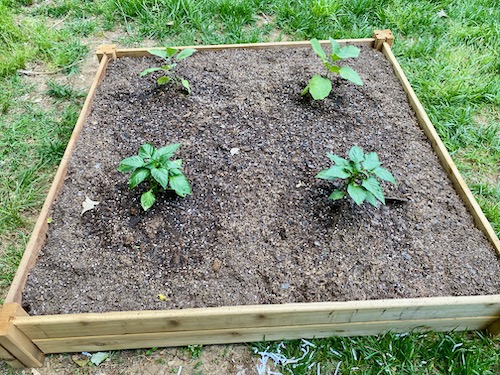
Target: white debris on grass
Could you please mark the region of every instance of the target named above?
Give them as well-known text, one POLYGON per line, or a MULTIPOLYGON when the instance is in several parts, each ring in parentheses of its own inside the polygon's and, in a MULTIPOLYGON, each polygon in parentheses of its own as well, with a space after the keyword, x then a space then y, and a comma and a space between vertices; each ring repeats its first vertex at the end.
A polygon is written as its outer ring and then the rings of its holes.
MULTIPOLYGON (((279 365, 286 369, 290 374, 294 374, 294 369, 301 364, 306 364, 311 361, 315 353, 316 345, 306 340, 302 339, 302 343, 300 348, 303 354, 300 358, 288 358, 281 353, 281 349, 285 348, 285 345, 282 341, 277 347, 276 352, 270 352, 268 347, 263 351, 259 352, 257 348, 254 348, 254 352, 260 355, 259 363, 256 366, 258 375, 285 375, 281 373, 271 370, 270 365, 274 367, 279 365), (289 365, 289 369, 285 367, 289 365), (269 362, 270 359, 273 362, 269 362)), ((317 375, 321 375, 320 363, 313 362, 308 365, 308 370, 317 365, 317 375)))
POLYGON ((179 368, 177 374, 177 375, 181 375, 182 370, 182 366, 179 366, 179 368))

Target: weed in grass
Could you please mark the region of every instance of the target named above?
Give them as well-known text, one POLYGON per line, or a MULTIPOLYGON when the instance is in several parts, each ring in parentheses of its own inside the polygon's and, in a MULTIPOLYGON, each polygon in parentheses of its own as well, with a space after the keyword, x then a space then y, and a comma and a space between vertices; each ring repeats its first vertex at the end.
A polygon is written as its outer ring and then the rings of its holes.
POLYGON ((75 99, 81 98, 85 96, 84 92, 78 91, 73 88, 68 84, 62 84, 53 80, 49 80, 45 83, 47 84, 47 89, 46 94, 55 99, 56 102, 71 101, 75 99))

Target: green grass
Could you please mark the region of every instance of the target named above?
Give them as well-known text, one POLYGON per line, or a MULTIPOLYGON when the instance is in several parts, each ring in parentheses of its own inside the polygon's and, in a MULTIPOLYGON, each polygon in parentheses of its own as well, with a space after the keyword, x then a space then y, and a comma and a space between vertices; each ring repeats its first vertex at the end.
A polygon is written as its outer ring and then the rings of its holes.
MULTIPOLYGON (((495 230, 500 236, 500 48, 500 3, 496 0, 465 1, 333 0, 62 0, 43 2, 0 0, 0 164, 0 288, 10 283, 33 224, 75 122, 82 101, 81 93, 65 83, 64 76, 78 73, 81 60, 93 52, 85 44, 85 39, 100 36, 106 29, 121 33, 121 42, 139 45, 144 38, 154 39, 158 45, 206 44, 268 41, 282 34, 290 39, 370 37, 374 29, 391 28, 396 38, 394 50, 411 83, 448 149, 495 230), (59 75, 46 81, 49 90, 39 94, 53 103, 49 109, 36 103, 30 80, 15 73, 19 69, 29 69, 34 66, 59 75), (438 16, 443 9, 448 17, 438 16)), ((499 342, 474 334, 387 335, 376 338, 337 338, 315 341, 320 348, 313 359, 332 373, 341 360, 341 373, 491 374, 500 372, 498 365, 499 342), (452 350, 458 341, 465 344, 452 350), (331 348, 342 355, 336 357, 331 348)), ((298 355, 300 342, 289 343, 290 355, 298 355)), ((313 373, 304 369, 294 373, 313 373)))

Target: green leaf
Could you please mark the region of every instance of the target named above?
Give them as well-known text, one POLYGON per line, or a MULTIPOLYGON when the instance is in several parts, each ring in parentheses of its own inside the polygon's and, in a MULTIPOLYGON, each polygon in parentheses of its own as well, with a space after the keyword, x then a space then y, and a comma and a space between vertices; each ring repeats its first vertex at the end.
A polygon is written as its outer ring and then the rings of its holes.
POLYGON ((134 155, 136 156, 129 157, 121 161, 119 166, 118 166, 117 170, 121 172, 126 172, 131 171, 144 166, 144 162, 143 158, 137 155, 134 155))
POLYGON ((95 366, 99 366, 104 360, 108 358, 110 354, 106 352, 99 352, 92 354, 90 360, 95 366))
POLYGON ((325 65, 330 72, 337 74, 339 73, 341 68, 338 66, 327 63, 325 63, 325 65))
POLYGON ((315 177, 321 179, 332 180, 336 178, 340 178, 342 179, 347 178, 351 176, 352 175, 343 168, 343 167, 335 165, 336 166, 329 167, 331 168, 319 172, 315 177))
POLYGON ((185 79, 181 79, 181 83, 186 89, 189 95, 191 92, 190 85, 189 81, 185 79))
POLYGON ((141 77, 153 72, 161 70, 163 70, 162 68, 156 67, 151 67, 153 68, 148 68, 142 71, 140 74, 141 77))
POLYGON ((145 212, 146 211, 152 207, 156 200, 156 199, 151 189, 148 191, 142 194, 141 199, 141 205, 145 212))
POLYGON ((322 48, 320 43, 319 42, 316 38, 314 38, 310 40, 310 41, 312 48, 314 51, 323 61, 326 60, 326 54, 322 48))
POLYGON ((380 166, 381 164, 379 161, 375 160, 366 159, 366 155, 365 157, 365 161, 363 162, 362 163, 364 169, 371 172, 374 169, 380 166))
POLYGON ((182 164, 182 159, 177 159, 176 161, 168 160, 166 163, 167 170, 168 169, 180 169, 182 164))
POLYGON ((330 37, 329 39, 332 47, 332 54, 338 55, 340 51, 340 46, 337 41, 330 37))
POLYGON ((166 59, 167 57, 167 52, 165 50, 161 49, 149 49, 148 52, 152 55, 153 55, 166 59))
POLYGON ((331 160, 337 165, 347 167, 349 164, 349 162, 345 159, 341 157, 331 153, 327 153, 327 157, 331 160))
POLYGON ((178 53, 179 50, 175 48, 169 47, 167 47, 165 51, 167 56, 169 57, 173 57, 176 53, 178 53))
POLYGON ((150 159, 152 158, 155 151, 155 147, 150 144, 147 143, 140 146, 139 151, 139 156, 145 159, 150 159))
POLYGON ((165 189, 167 189, 169 180, 169 172, 167 169, 161 168, 152 168, 151 170, 151 174, 154 179, 165 189))
POLYGON ((159 149, 157 149, 154 153, 153 158, 157 160, 161 158, 162 162, 165 163, 177 150, 181 145, 181 143, 176 143, 174 144, 168 145, 159 149))
POLYGON ((189 194, 191 194, 191 188, 188 179, 183 175, 182 174, 178 175, 170 176, 169 182, 171 187, 179 196, 184 197, 189 194))
POLYGON ((356 47, 352 45, 347 45, 349 46, 344 46, 342 49, 341 47, 339 51, 337 54, 339 57, 343 59, 348 58, 356 58, 359 56, 360 52, 360 50, 356 47))
POLYGON ((171 78, 168 76, 164 76, 157 79, 157 84, 160 85, 164 85, 170 82, 171 78))
POLYGON ((365 160, 368 160, 379 161, 379 158, 377 153, 375 152, 372 152, 365 154, 365 160))
POLYGON ((395 179, 391 173, 387 170, 381 167, 377 167, 379 168, 375 168, 372 172, 378 177, 383 180, 390 182, 395 185, 396 185, 396 183, 395 179))
POLYGON ((377 179, 373 177, 370 177, 364 180, 363 180, 361 185, 369 192, 373 194, 378 200, 385 204, 385 200, 383 190, 379 183, 377 179))
POLYGON ((348 80, 356 84, 357 85, 363 85, 363 83, 361 79, 357 73, 351 68, 347 66, 342 66, 339 71, 339 75, 343 78, 348 80))
POLYGON ((178 175, 182 175, 182 171, 181 170, 176 168, 173 168, 169 170, 170 175, 174 176, 178 175))
POLYGON ((130 177, 129 182, 129 188, 132 189, 134 188, 146 179, 150 174, 150 170, 145 168, 139 168, 134 171, 130 177))
POLYGON ((361 148, 356 145, 350 149, 348 155, 350 159, 350 160, 356 163, 362 162, 364 158, 364 154, 361 148))
POLYGON ((347 191, 349 195, 354 201, 357 205, 361 205, 364 201, 366 198, 366 193, 365 189, 359 186, 356 183, 352 182, 347 186, 347 191))
POLYGON ((329 79, 325 78, 320 75, 314 75, 311 79, 309 83, 309 91, 312 96, 315 100, 322 100, 326 98, 330 94, 332 87, 331 81, 329 79))
POLYGON ((365 191, 366 197, 366 201, 367 201, 372 205, 378 208, 379 204, 377 200, 374 195, 370 192, 369 191, 365 191))
POLYGON ((198 50, 191 48, 186 48, 188 49, 183 49, 176 57, 177 61, 178 59, 179 61, 189 57, 194 54, 198 50))
POLYGON ((346 193, 345 191, 338 190, 334 190, 330 195, 328 198, 332 200, 339 200, 345 197, 346 193))

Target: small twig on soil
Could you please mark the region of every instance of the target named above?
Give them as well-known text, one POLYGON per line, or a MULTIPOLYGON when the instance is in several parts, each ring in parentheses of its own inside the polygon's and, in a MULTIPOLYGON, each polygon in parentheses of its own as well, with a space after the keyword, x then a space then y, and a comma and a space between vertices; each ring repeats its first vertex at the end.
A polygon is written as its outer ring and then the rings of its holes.
POLYGON ((66 66, 51 72, 41 71, 26 70, 18 69, 17 72, 21 74, 28 75, 50 75, 57 74, 67 69, 79 64, 83 62, 85 60, 81 60, 75 61, 75 62, 66 66))

